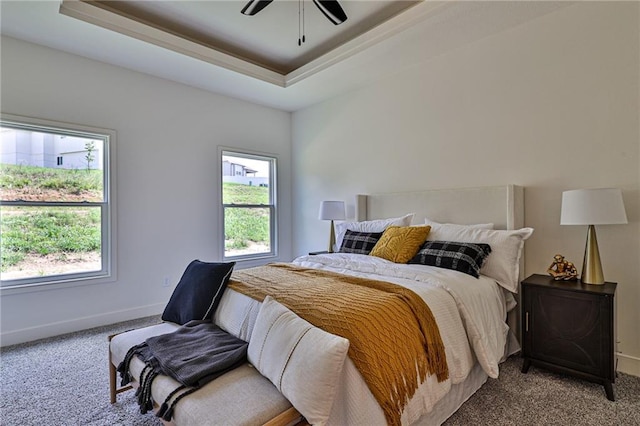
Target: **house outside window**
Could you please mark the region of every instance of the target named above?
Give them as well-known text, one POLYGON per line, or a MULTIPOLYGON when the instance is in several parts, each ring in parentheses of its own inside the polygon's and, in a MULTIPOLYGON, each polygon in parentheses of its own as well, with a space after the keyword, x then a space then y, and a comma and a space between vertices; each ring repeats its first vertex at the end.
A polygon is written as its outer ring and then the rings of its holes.
POLYGON ((1 229, 0 250, 1 257, 0 282, 3 288, 50 284, 86 279, 107 278, 112 275, 111 248, 111 178, 109 157, 115 143, 115 132, 106 130, 33 119, 3 115, 0 124, 0 223, 1 229))
POLYGON ((221 150, 222 190, 222 224, 224 239, 223 256, 225 260, 245 260, 276 256, 277 217, 276 212, 276 158, 272 156, 227 150, 221 150))

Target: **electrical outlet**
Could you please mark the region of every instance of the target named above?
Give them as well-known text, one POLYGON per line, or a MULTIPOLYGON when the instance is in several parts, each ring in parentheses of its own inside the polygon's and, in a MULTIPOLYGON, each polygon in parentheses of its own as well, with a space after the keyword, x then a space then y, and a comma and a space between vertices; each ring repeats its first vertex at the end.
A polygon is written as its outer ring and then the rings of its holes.
POLYGON ((170 287, 169 277, 164 277, 163 283, 163 287, 170 287))

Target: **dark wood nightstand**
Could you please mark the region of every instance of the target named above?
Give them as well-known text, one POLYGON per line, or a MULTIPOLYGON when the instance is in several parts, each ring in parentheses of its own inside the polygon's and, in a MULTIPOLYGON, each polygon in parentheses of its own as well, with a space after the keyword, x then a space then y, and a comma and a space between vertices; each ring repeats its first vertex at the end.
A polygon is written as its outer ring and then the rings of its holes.
POLYGON ((317 251, 313 252, 309 252, 308 254, 310 255, 314 255, 327 254, 330 252, 326 251, 317 251))
POLYGON ((614 402, 613 384, 615 380, 614 353, 614 298, 616 283, 607 282, 603 285, 594 285, 584 284, 579 281, 555 281, 550 276, 534 274, 522 281, 521 296, 523 335, 523 363, 522 372, 526 374, 531 364, 598 383, 603 385, 608 399, 614 402))

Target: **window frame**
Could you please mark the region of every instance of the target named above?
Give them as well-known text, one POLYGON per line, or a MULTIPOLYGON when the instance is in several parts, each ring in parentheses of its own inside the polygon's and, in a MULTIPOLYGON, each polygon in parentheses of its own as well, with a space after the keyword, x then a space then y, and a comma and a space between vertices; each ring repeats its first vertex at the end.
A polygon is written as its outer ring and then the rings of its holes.
POLYGON ((278 159, 276 155, 272 154, 228 147, 219 147, 219 153, 218 157, 220 185, 220 221, 221 241, 220 245, 223 261, 235 261, 237 262, 276 258, 278 254, 278 220, 277 197, 277 163, 278 159), (224 188, 223 169, 222 165, 224 156, 231 156, 269 162, 269 180, 270 204, 224 204, 224 188), (226 256, 225 235, 225 210, 228 208, 268 208, 270 212, 270 222, 269 226, 270 238, 270 251, 266 252, 231 256, 226 256))
POLYGON ((0 200, 0 205, 7 206, 28 207, 32 206, 61 207, 99 207, 101 214, 101 270, 66 273, 43 276, 0 280, 0 291, 4 293, 42 288, 62 288, 75 285, 103 282, 111 282, 116 280, 115 256, 116 250, 115 238, 116 233, 114 213, 115 207, 115 167, 114 160, 115 156, 116 134, 114 130, 56 121, 2 113, 0 117, 0 126, 22 130, 37 131, 53 134, 99 139, 103 141, 103 200, 99 202, 27 201, 22 200, 6 201, 0 200))

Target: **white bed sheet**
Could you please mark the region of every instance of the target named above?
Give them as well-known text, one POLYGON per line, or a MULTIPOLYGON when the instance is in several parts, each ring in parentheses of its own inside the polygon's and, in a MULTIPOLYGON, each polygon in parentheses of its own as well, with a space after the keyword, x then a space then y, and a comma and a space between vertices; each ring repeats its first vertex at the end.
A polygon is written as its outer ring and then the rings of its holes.
MULTIPOLYGON (((413 424, 426 414, 456 385, 461 384, 469 375, 477 361, 487 375, 494 378, 498 376, 498 364, 504 355, 508 331, 506 323, 507 303, 504 293, 494 280, 483 276, 478 279, 455 271, 421 265, 408 265, 396 264, 377 257, 349 254, 335 253, 326 255, 302 256, 292 262, 297 265, 386 281, 407 287, 422 297, 430 307, 438 324, 445 347, 449 371, 449 379, 440 383, 432 375, 420 385, 416 393, 406 406, 402 416, 402 424, 413 424)), ((379 425, 386 424, 383 412, 351 360, 347 358, 328 424, 379 425)), ((225 293, 214 316, 214 321, 227 331, 245 340, 249 340, 260 305, 257 301, 229 289, 225 293)))

